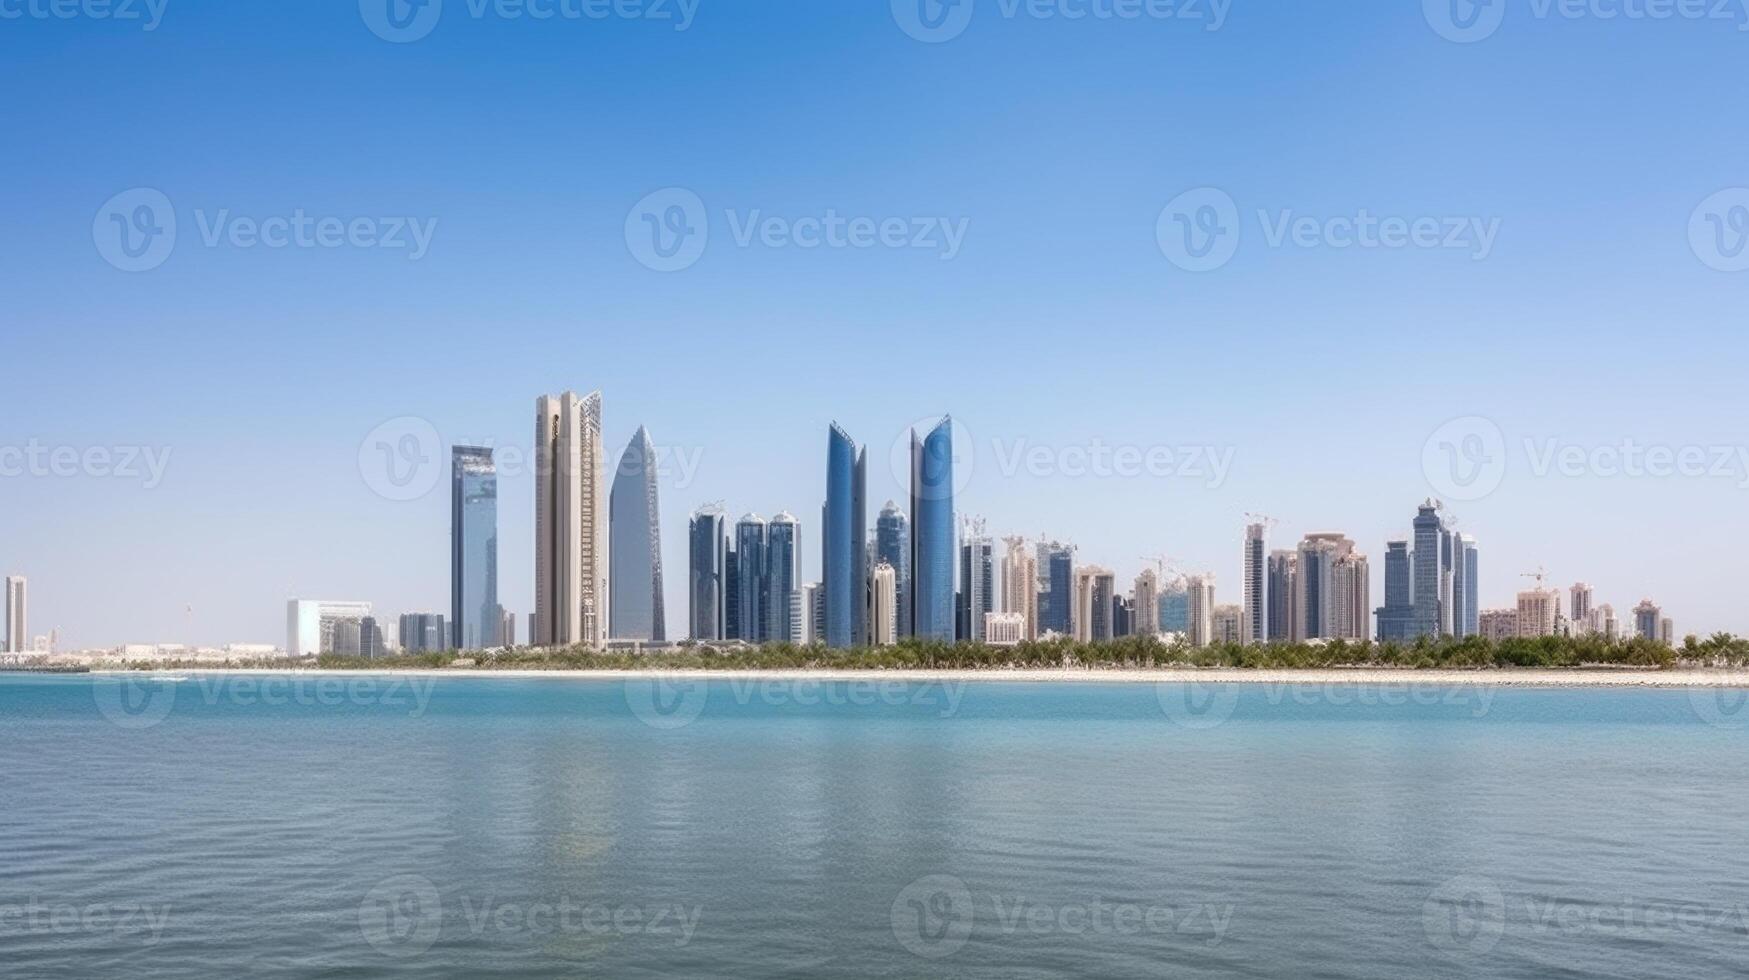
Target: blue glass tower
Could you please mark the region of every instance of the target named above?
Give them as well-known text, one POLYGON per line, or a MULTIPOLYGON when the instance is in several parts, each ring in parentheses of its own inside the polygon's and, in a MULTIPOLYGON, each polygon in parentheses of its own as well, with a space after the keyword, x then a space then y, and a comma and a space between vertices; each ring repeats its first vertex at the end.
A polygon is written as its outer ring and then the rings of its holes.
POLYGON ((725 619, 728 576, 726 524, 722 509, 706 506, 693 515, 689 530, 689 595, 690 617, 689 636, 696 641, 730 639, 725 619))
POLYGON ((866 454, 843 429, 835 423, 828 434, 827 497, 823 511, 823 556, 822 579, 826 645, 837 649, 868 645, 867 615, 866 454))
POLYGON ((885 563, 895 570, 897 635, 902 637, 911 635, 910 590, 910 528, 906 514, 892 501, 888 501, 877 518, 875 535, 876 561, 885 563))
POLYGON ((912 433, 911 462, 912 561, 911 565, 913 636, 951 644, 955 638, 955 541, 952 426, 951 419, 945 418, 921 440, 912 433))
POLYGON ((614 638, 665 641, 665 610, 658 514, 657 462, 655 450, 645 428, 640 426, 623 454, 611 485, 609 548, 609 635, 614 638))
POLYGON ((767 642, 788 643, 801 639, 792 617, 792 595, 799 587, 800 527, 795 518, 787 513, 780 513, 769 522, 767 537, 766 616, 767 642))
POLYGON ((766 643, 769 639, 767 614, 768 600, 767 558, 768 524, 756 514, 750 513, 741 519, 736 528, 736 593, 738 638, 753 644, 766 643))
POLYGON ((457 446, 452 450, 452 568, 450 625, 453 648, 462 650, 479 649, 498 645, 503 612, 498 600, 497 551, 497 497, 496 468, 490 448, 457 446))

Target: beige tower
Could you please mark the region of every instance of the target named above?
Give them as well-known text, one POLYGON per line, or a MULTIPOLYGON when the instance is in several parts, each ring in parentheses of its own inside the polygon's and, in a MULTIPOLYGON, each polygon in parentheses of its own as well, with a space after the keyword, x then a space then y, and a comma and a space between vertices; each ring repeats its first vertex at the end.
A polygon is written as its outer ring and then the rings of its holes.
POLYGON ((1003 599, 1001 611, 1022 616, 1020 637, 1029 642, 1038 638, 1038 614, 1037 561, 1023 537, 1009 537, 1004 539, 1007 548, 1002 565, 1002 589, 1003 599))
POLYGON ((884 561, 874 566, 870 581, 873 646, 887 646, 896 643, 898 626, 897 605, 897 578, 895 569, 884 561))
POLYGON ((1132 632, 1138 636, 1150 637, 1159 634, 1159 587, 1157 573, 1151 569, 1146 569, 1136 578, 1133 591, 1134 621, 1132 632))
POLYGON ((535 450, 535 610, 530 637, 532 646, 602 646, 606 639, 608 600, 608 498, 603 459, 600 392, 580 398, 574 393, 537 398, 535 450))

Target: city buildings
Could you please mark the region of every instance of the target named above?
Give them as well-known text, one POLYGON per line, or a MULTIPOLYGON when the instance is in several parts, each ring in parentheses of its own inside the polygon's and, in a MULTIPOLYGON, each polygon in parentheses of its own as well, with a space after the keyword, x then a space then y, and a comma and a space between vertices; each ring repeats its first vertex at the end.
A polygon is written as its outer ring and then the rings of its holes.
POLYGON ((1213 642, 1213 611, 1215 603, 1215 585, 1213 575, 1194 575, 1187 578, 1186 589, 1188 601, 1188 638, 1191 645, 1197 647, 1206 646, 1213 642))
POLYGON ((896 643, 898 638, 897 589, 897 572, 892 566, 884 562, 879 562, 874 566, 870 581, 871 597, 872 643, 876 646, 887 646, 896 643))
MULTIPOLYGON (((835 422, 828 433, 826 499, 822 512, 824 605, 826 618, 825 644, 836 649, 866 646, 869 640, 867 620, 868 575, 866 516, 866 452, 835 422)), ((947 568, 950 591, 952 570, 950 551, 947 568)), ((952 641, 951 630, 946 639, 952 641)))
POLYGON ((570 391, 558 396, 541 396, 536 402, 535 463, 535 609, 530 642, 536 646, 583 645, 599 649, 606 640, 608 601, 608 506, 602 451, 602 401, 599 391, 582 398, 570 391))
POLYGON ((1587 582, 1577 582, 1569 588, 1570 603, 1569 610, 1569 619, 1576 624, 1589 624, 1592 620, 1594 590, 1587 582))
POLYGON ((398 640, 402 653, 409 654, 444 652, 451 649, 452 638, 449 634, 445 615, 432 613, 407 613, 400 616, 398 622, 398 640))
POLYGON ((503 613, 498 594, 497 473, 491 450, 483 447, 455 446, 452 451, 452 488, 450 647, 461 651, 499 646, 503 613))
POLYGON ((5 651, 15 654, 29 652, 27 643, 28 635, 27 582, 24 576, 10 576, 5 579, 5 651))
POLYGON ((286 653, 292 657, 303 657, 331 653, 358 654, 361 646, 361 621, 372 615, 372 603, 355 601, 330 601, 290 599, 287 606, 287 634, 286 653))
POLYGON ((1266 600, 1269 608, 1266 621, 1268 642, 1289 642, 1296 639, 1299 619, 1297 600, 1298 553, 1292 550, 1277 550, 1270 553, 1267 563, 1266 600))
POLYGON ((1191 614, 1188 588, 1186 580, 1182 578, 1174 578, 1165 587, 1161 594, 1159 602, 1160 631, 1164 634, 1176 634, 1182 636, 1188 636, 1191 630, 1191 614))
POLYGON ((1377 637, 1380 642, 1404 642, 1414 638, 1415 620, 1412 587, 1412 568, 1408 541, 1387 541, 1384 570, 1385 604, 1377 610, 1377 637))
POLYGON ((1663 637, 1663 617, 1661 608, 1648 597, 1636 605, 1633 611, 1636 637, 1659 642, 1663 637))
POLYGON ((1158 574, 1152 569, 1143 569, 1134 582, 1131 605, 1133 621, 1130 625, 1130 634, 1142 636, 1156 636, 1160 631, 1158 574))
POLYGON ((922 639, 951 643, 955 636, 954 525, 954 454, 951 419, 944 417, 930 432, 920 438, 913 430, 911 442, 911 507, 912 521, 911 603, 914 635, 922 639))
POLYGON ((1494 643, 1517 637, 1518 633, 1518 614, 1516 609, 1495 609, 1481 612, 1479 618, 1479 636, 1494 643))
POLYGON ((1073 635, 1076 641, 1084 643, 1110 642, 1115 637, 1115 575, 1108 569, 1098 566, 1086 566, 1076 570, 1074 588, 1075 605, 1072 620, 1073 635))
MULTIPOLYGON (((1037 558, 1027 545, 1025 538, 1016 536, 1003 539, 1006 549, 1002 566, 1002 611, 1020 617, 1020 638, 1029 641, 1038 639, 1039 620, 1038 616, 1039 598, 1037 558)), ((986 642, 994 642, 990 637, 986 636, 986 642)))
POLYGON ((749 512, 737 522, 735 534, 736 594, 738 632, 736 638, 756 644, 770 641, 769 620, 769 589, 767 553, 768 523, 756 513, 749 512))
POLYGON ((897 599, 898 635, 902 637, 911 635, 910 588, 910 527, 908 517, 892 500, 888 500, 876 518, 874 560, 885 562, 894 569, 897 586, 897 599))
POLYGON ((1440 504, 1428 499, 1419 509, 1413 524, 1413 551, 1411 564, 1412 618, 1410 637, 1438 637, 1449 631, 1445 627, 1449 590, 1441 587, 1449 580, 1445 556, 1448 533, 1439 514, 1440 504))
POLYGON ((1453 534, 1454 558, 1452 603, 1453 607, 1453 635, 1461 638, 1476 635, 1479 628, 1479 555, 1475 539, 1467 534, 1453 534))
POLYGON ((610 490, 609 594, 610 598, 609 632, 613 639, 666 641, 664 590, 659 524, 658 467, 657 453, 645 427, 639 425, 621 457, 610 490))
POLYGON ((1561 592, 1556 589, 1539 588, 1518 592, 1517 597, 1516 620, 1517 636, 1529 638, 1556 635, 1560 609, 1561 592))
POLYGON ((1211 613, 1212 644, 1232 645, 1244 642, 1245 618, 1246 614, 1244 606, 1228 604, 1215 607, 1211 613))
POLYGON ((728 543, 726 520, 722 506, 708 504, 694 513, 689 521, 688 540, 689 561, 688 578, 689 620, 688 635, 692 640, 707 642, 728 639, 725 623, 728 543))
POLYGON ((1239 641, 1247 644, 1262 642, 1268 638, 1267 571, 1267 543, 1268 525, 1262 521, 1248 524, 1245 531, 1242 567, 1242 604, 1243 616, 1239 641))
POLYGON ((1004 647, 1019 645, 1025 639, 1026 621, 1021 613, 1009 611, 993 612, 986 615, 985 629, 986 645, 1004 647))
POLYGON ((787 512, 780 512, 767 524, 765 583, 766 596, 765 629, 767 640, 773 642, 796 642, 796 631, 801 610, 797 606, 801 581, 801 527, 799 521, 787 512))
POLYGON ((1072 544, 1051 541, 1039 543, 1037 550, 1037 562, 1040 579, 1040 594, 1037 601, 1040 619, 1039 636, 1048 632, 1063 636, 1072 635, 1073 587, 1075 548, 1072 544))
POLYGON ((959 589, 956 594, 956 634, 962 642, 982 643, 985 639, 983 631, 986 614, 995 611, 996 578, 993 543, 986 533, 983 519, 967 518, 965 525, 965 533, 960 549, 959 589))
POLYGON ((1330 639, 1363 640, 1371 634, 1370 579, 1366 556, 1356 551, 1354 542, 1339 533, 1308 534, 1299 546, 1296 565, 1295 604, 1299 616, 1295 640, 1330 639))

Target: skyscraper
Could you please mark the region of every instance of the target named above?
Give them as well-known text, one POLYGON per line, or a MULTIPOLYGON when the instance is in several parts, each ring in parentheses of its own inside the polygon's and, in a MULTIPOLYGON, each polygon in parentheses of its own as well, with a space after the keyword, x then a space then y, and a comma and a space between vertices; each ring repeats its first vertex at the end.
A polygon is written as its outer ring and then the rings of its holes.
POLYGON ((951 643, 955 635, 954 596, 954 463, 951 419, 945 418, 921 440, 913 430, 911 448, 912 561, 911 565, 913 634, 923 639, 951 643))
POLYGON ((1075 638, 1078 642, 1089 643, 1109 642, 1114 638, 1115 614, 1115 576, 1110 570, 1097 566, 1086 566, 1076 571, 1074 588, 1075 610, 1072 618, 1075 638))
POLYGON ((537 398, 535 448, 535 612, 530 641, 535 646, 583 645, 598 648, 606 641, 608 600, 608 507, 601 436, 602 402, 599 391, 582 398, 571 392, 537 398))
POLYGON ((499 646, 503 612, 498 595, 497 498, 496 468, 490 448, 455 445, 452 451, 451 601, 450 609, 451 649, 470 650, 499 646))
POLYGON ((831 648, 864 647, 870 640, 867 626, 868 572, 866 517, 866 452, 835 422, 828 433, 827 476, 827 497, 823 510, 822 535, 822 581, 826 623, 825 644, 831 648))
POLYGON ((1521 637, 1538 637, 1555 635, 1560 609, 1560 593, 1558 589, 1543 589, 1539 588, 1518 592, 1516 614, 1517 635, 1521 637))
POLYGON ((1268 637, 1267 616, 1268 611, 1266 577, 1267 535, 1268 527, 1264 522, 1248 524, 1245 532, 1243 556, 1243 600, 1240 642, 1248 644, 1262 642, 1268 637))
MULTIPOLYGON (((1006 549, 1002 569, 1002 611, 1020 616, 1020 639, 1030 641, 1037 639, 1039 626, 1038 607, 1039 590, 1037 586, 1038 578, 1036 559, 1022 536, 1004 538, 1006 549)), ((991 638, 987 635, 986 642, 991 642, 991 638)))
POLYGON ((1636 605, 1633 611, 1636 635, 1641 638, 1657 641, 1662 640, 1662 628, 1663 616, 1661 607, 1648 598, 1636 605))
POLYGON ((767 526, 766 574, 767 602, 766 619, 769 642, 797 642, 795 626, 801 612, 793 606, 799 601, 801 538, 800 522, 786 512, 779 512, 767 526))
POLYGON ((1213 612, 1215 604, 1215 589, 1213 577, 1208 575, 1192 575, 1187 581, 1186 589, 1188 596, 1188 632, 1190 645, 1197 647, 1207 646, 1213 641, 1213 612))
POLYGON ((1370 599, 1370 568, 1366 554, 1352 550, 1351 544, 1349 550, 1337 558, 1333 568, 1332 585, 1332 597, 1333 609, 1331 638, 1355 641, 1368 640, 1372 634, 1371 624, 1372 610, 1370 599))
POLYGON ((1575 623, 1584 623, 1589 619, 1593 606, 1594 590, 1588 583, 1580 582, 1573 585, 1569 590, 1570 600, 1570 609, 1569 618, 1575 623))
POLYGON ((1243 643, 1243 621, 1245 617, 1244 607, 1230 604, 1215 607, 1211 614, 1211 642, 1215 644, 1230 645, 1243 643))
POLYGON ((1166 585, 1160 596, 1160 628, 1163 633, 1178 634, 1188 637, 1191 632, 1191 614, 1189 593, 1186 580, 1176 577, 1166 585))
POLYGON ((996 576, 992 541, 985 532, 984 522, 980 519, 968 519, 960 552, 960 588, 958 592, 957 637, 961 642, 985 643, 985 616, 995 610, 996 576))
POLYGON ((725 587, 727 579, 727 535, 725 514, 720 506, 705 506, 693 514, 689 526, 689 636, 696 641, 714 641, 728 638, 725 619, 725 587))
POLYGON ((736 525, 737 620, 739 624, 739 638, 754 645, 770 641, 768 613, 769 595, 767 572, 768 525, 758 514, 749 512, 736 525))
POLYGON ((1053 541, 1040 544, 1038 548, 1039 571, 1043 584, 1038 601, 1040 621, 1039 633, 1052 632, 1062 636, 1072 636, 1073 587, 1075 549, 1074 545, 1053 541))
POLYGON ((1411 583, 1412 573, 1408 541, 1387 541, 1384 570, 1385 604, 1377 610, 1377 636, 1380 642, 1403 642, 1412 638, 1414 626, 1414 609, 1411 583))
POLYGON ((1296 550, 1277 550, 1271 552, 1268 559, 1266 592, 1269 611, 1267 619, 1268 639, 1272 642, 1290 642, 1299 639, 1297 633, 1299 618, 1296 604, 1298 555, 1296 550))
POLYGON ((1454 635, 1460 637, 1475 636, 1479 631, 1479 555, 1475 538, 1465 534, 1455 535, 1456 547, 1456 566, 1454 572, 1453 602, 1454 610, 1454 635))
POLYGON ((895 568, 883 561, 879 561, 874 566, 871 579, 871 595, 872 645, 885 646, 897 642, 897 578, 895 568))
POLYGON ((876 519, 875 549, 874 560, 885 562, 894 569, 897 594, 896 605, 898 637, 909 636, 911 629, 911 618, 909 606, 910 528, 907 516, 892 500, 888 500, 876 519))
POLYGON ((739 640, 744 639, 740 623, 740 565, 736 539, 731 538, 726 547, 724 567, 724 639, 739 640))
POLYGON ((441 652, 450 649, 451 638, 444 615, 429 613, 406 613, 399 617, 399 641, 402 652, 406 654, 441 652))
POLYGON ((1135 579, 1132 605, 1134 621, 1131 625, 1132 635, 1151 637, 1159 634, 1159 597, 1158 576, 1153 569, 1146 569, 1135 579))
POLYGON ((664 589, 660 539, 656 452, 645 427, 639 427, 626 447, 614 475, 610 495, 610 634, 614 639, 666 640, 664 589))
POLYGON ((1438 512, 1440 505, 1430 499, 1421 506, 1413 523, 1412 588, 1413 619, 1410 636, 1439 637, 1442 633, 1444 599, 1450 591, 1442 591, 1442 583, 1447 581, 1442 552, 1445 547, 1446 530, 1438 512))
POLYGON ((10 576, 5 579, 5 638, 7 651, 15 654, 28 652, 27 607, 27 584, 24 576, 10 576))

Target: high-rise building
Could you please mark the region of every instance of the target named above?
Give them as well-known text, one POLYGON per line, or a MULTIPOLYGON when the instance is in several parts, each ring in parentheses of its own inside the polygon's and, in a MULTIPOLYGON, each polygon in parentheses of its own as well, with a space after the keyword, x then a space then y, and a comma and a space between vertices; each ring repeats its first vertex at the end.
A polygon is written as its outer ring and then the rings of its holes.
POLYGON ((359 637, 359 655, 368 659, 375 659, 388 655, 384 635, 376 619, 367 615, 358 621, 359 637))
POLYGON ((302 657, 333 653, 356 656, 359 652, 362 620, 373 615, 370 602, 345 602, 291 599, 288 603, 288 632, 286 650, 287 656, 302 657))
POLYGON ((1333 638, 1354 641, 1366 641, 1372 636, 1372 616, 1369 563, 1366 554, 1351 550, 1336 559, 1333 569, 1332 586, 1333 616, 1332 620, 1333 638))
POLYGON ((1243 643, 1245 611, 1243 606, 1229 604, 1215 607, 1211 614, 1211 643, 1223 645, 1234 645, 1243 643))
POLYGON ((1570 604, 1569 618, 1576 623, 1585 623, 1590 620, 1593 604, 1594 590, 1589 584, 1582 582, 1577 582, 1569 588, 1570 604))
POLYGON ((952 643, 955 635, 955 597, 954 454, 951 419, 945 418, 921 439, 913 430, 911 444, 911 505, 912 523, 911 602, 914 635, 922 639, 952 643))
POLYGON ((1248 525, 1245 531, 1243 557, 1243 616, 1240 643, 1261 643, 1268 637, 1267 572, 1267 539, 1268 527, 1266 523, 1259 522, 1248 525))
POLYGON ((1641 601, 1633 610, 1636 636, 1658 642, 1662 637, 1662 609, 1649 598, 1641 601))
POLYGON ((1039 635, 1050 632, 1063 636, 1071 636, 1074 600, 1073 590, 1075 546, 1053 541, 1039 544, 1037 551, 1041 586, 1038 602, 1040 622, 1039 635))
POLYGON ((862 647, 869 643, 868 618, 868 572, 866 514, 866 449, 858 446, 836 422, 829 431, 827 462, 827 493, 822 522, 823 589, 826 618, 825 645, 836 648, 862 647))
POLYGON ((1420 506, 1413 524, 1412 587, 1413 620, 1410 635, 1436 637, 1443 634, 1445 596, 1450 593, 1441 586, 1447 581, 1444 554, 1447 531, 1439 514, 1440 505, 1431 499, 1420 506))
POLYGON ((960 549, 960 588, 957 595, 957 614, 956 637, 963 642, 984 643, 985 614, 995 611, 996 575, 992 540, 985 532, 984 521, 975 518, 966 520, 964 537, 960 549))
POLYGON ((1517 596, 1516 623, 1518 636, 1531 638, 1556 635, 1560 609, 1560 590, 1538 588, 1519 592, 1517 596))
POLYGON ((1415 626, 1415 611, 1413 603, 1411 562, 1408 541, 1387 541, 1384 570, 1385 604, 1377 610, 1377 637, 1380 642, 1404 642, 1413 638, 1415 626))
POLYGON ((1370 580, 1367 558, 1354 550, 1354 542, 1339 533, 1308 534, 1299 547, 1296 565, 1296 605, 1300 618, 1294 639, 1366 639, 1370 634, 1370 580))
POLYGON ((897 574, 894 568, 883 561, 876 564, 873 569, 870 582, 871 596, 872 642, 874 646, 887 646, 896 642, 898 626, 897 603, 897 574))
POLYGON ((1188 636, 1191 631, 1191 615, 1189 594, 1186 580, 1176 577, 1166 585, 1160 596, 1160 628, 1162 633, 1188 636))
POLYGON ((1675 632, 1672 618, 1665 617, 1660 620, 1660 639, 1664 646, 1675 646, 1675 632))
POLYGON ((607 637, 608 588, 608 505, 602 445, 602 400, 599 391, 582 398, 571 392, 537 398, 535 448, 535 612, 530 641, 534 646, 582 645, 600 649, 607 637))
MULTIPOLYGON (((1023 537, 1009 537, 1004 539, 1006 549, 1002 566, 1002 612, 1020 615, 1020 639, 1029 641, 1037 639, 1039 626, 1038 605, 1039 598, 1037 561, 1023 537)), ((987 634, 986 642, 994 642, 987 634)))
POLYGON ((1271 552, 1268 559, 1266 592, 1269 609, 1267 620, 1267 635, 1270 642, 1296 642, 1299 621, 1297 594, 1298 552, 1291 550, 1277 550, 1271 552))
POLYGON ((1158 575, 1151 569, 1145 569, 1134 581, 1132 606, 1134 617, 1132 628, 1133 635, 1148 637, 1156 636, 1160 631, 1158 575))
POLYGON ((501 625, 499 637, 499 644, 504 647, 514 647, 517 643, 518 630, 517 625, 517 614, 504 609, 501 616, 501 625))
POLYGON ((1188 598, 1189 641, 1192 646, 1200 647, 1209 645, 1213 640, 1213 611, 1215 604, 1215 585, 1213 575, 1194 575, 1187 578, 1186 587, 1188 598))
POLYGON ((910 530, 908 517, 892 500, 888 500, 876 518, 874 560, 885 562, 894 568, 897 587, 898 636, 910 636, 909 584, 910 530))
POLYGON ((8 653, 27 653, 27 582, 24 576, 10 576, 5 579, 5 646, 8 653))
POLYGON ((1606 603, 1600 605, 1593 610, 1593 620, 1596 625, 1595 631, 1599 632, 1612 642, 1618 640, 1620 636, 1620 628, 1615 609, 1612 604, 1606 603))
POLYGON ((451 649, 472 650, 498 646, 503 611, 498 598, 497 497, 496 467, 491 448, 455 445, 452 454, 451 602, 450 607, 451 649))
POLYGON ((689 637, 696 641, 715 641, 727 638, 725 618, 725 587, 727 580, 727 541, 726 520, 721 506, 710 505, 702 508, 693 514, 689 524, 689 637))
POLYGON ((666 618, 659 521, 658 466, 656 451, 645 427, 639 426, 623 453, 611 484, 610 499, 609 594, 611 599, 609 629, 613 639, 666 641, 666 618))
POLYGON ((1499 642, 1516 637, 1518 633, 1518 613, 1516 609, 1498 609, 1482 611, 1479 617, 1479 636, 1493 642, 1499 642))
POLYGON ((768 524, 755 513, 748 513, 736 524, 737 597, 738 611, 737 618, 740 625, 739 639, 755 644, 767 643, 770 639, 768 614, 769 600, 769 585, 767 574, 768 524))
POLYGON ((786 512, 781 512, 768 523, 766 549, 766 622, 769 642, 796 642, 797 623, 795 617, 801 612, 792 606, 799 600, 801 547, 801 528, 796 518, 786 512))
POLYGON ((817 582, 802 583, 795 593, 797 600, 795 604, 796 616, 791 629, 792 643, 798 646, 810 646, 823 642, 824 630, 821 584, 817 582))
POLYGON ((1135 612, 1133 598, 1119 594, 1115 594, 1113 605, 1112 634, 1114 639, 1128 637, 1134 634, 1135 612))
POLYGON ((402 652, 408 654, 443 652, 451 649, 451 638, 444 615, 431 613, 407 613, 399 617, 399 641, 402 652))
POLYGON ((1074 587, 1075 607, 1072 619, 1075 640, 1084 643, 1101 643, 1111 641, 1114 637, 1115 576, 1110 570, 1097 566, 1086 566, 1076 570, 1074 587))
POLYGON ((735 539, 731 538, 726 546, 724 568, 724 639, 733 640, 743 639, 740 621, 740 562, 735 539))
POLYGON ((1461 534, 1457 536, 1457 552, 1456 583, 1461 583, 1461 588, 1454 584, 1453 604, 1456 611, 1456 635, 1460 637, 1475 636, 1479 630, 1479 558, 1477 544, 1472 536, 1461 534))

